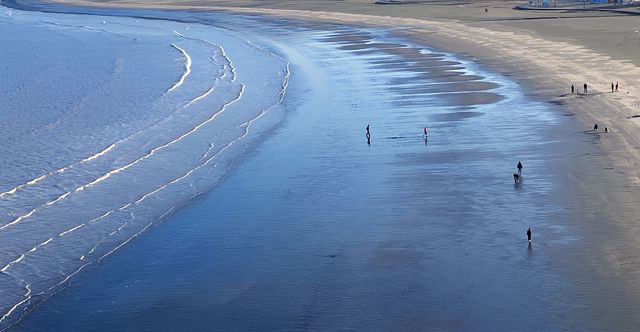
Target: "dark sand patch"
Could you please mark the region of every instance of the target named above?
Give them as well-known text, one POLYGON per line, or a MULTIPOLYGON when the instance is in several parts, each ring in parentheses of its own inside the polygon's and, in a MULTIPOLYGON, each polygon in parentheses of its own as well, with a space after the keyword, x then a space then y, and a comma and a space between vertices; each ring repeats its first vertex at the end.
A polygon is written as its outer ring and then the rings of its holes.
POLYGON ((442 76, 438 77, 432 76, 425 74, 420 74, 413 77, 411 81, 409 81, 405 78, 395 78, 390 81, 394 85, 400 85, 408 83, 414 83, 419 80, 430 82, 456 82, 479 81, 485 78, 477 75, 463 75, 459 73, 454 73, 451 75, 442 76))
POLYGON ((445 113, 433 114, 429 116, 429 122, 445 122, 460 121, 479 116, 481 116, 485 113, 478 112, 464 111, 454 112, 445 113))
POLYGON ((338 34, 328 37, 322 38, 321 41, 333 43, 350 43, 363 42, 361 43, 367 42, 371 40, 371 36, 364 34, 338 34))
POLYGON ((340 49, 345 50, 354 50, 371 49, 384 50, 397 48, 405 46, 397 44, 377 43, 353 43, 355 44, 351 44, 345 45, 340 47, 340 49))
POLYGON ((464 106, 488 104, 495 103, 504 99, 504 97, 495 93, 485 92, 472 92, 468 93, 454 93, 436 94, 430 95, 431 98, 424 98, 424 96, 417 95, 414 97, 407 97, 396 100, 394 105, 408 107, 422 106, 426 107, 431 106, 464 106))
POLYGON ((396 86, 390 87, 390 90, 405 94, 418 94, 431 93, 454 92, 460 92, 483 91, 494 89, 499 87, 499 84, 491 82, 479 81, 470 81, 472 82, 449 83, 431 84, 427 85, 405 86, 396 86))

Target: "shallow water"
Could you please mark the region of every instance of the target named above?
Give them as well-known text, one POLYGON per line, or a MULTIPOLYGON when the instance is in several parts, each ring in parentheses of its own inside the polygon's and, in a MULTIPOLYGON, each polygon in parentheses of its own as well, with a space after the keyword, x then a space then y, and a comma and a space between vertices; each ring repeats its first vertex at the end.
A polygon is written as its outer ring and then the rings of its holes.
MULTIPOLYGON (((526 98, 516 84, 475 64, 395 37, 393 31, 253 18, 176 13, 176 18, 224 23, 229 34, 248 36, 290 64, 291 75, 283 102, 288 116, 258 144, 247 144, 248 151, 227 177, 210 193, 199 196, 105 258, 96 267, 82 270, 68 287, 45 302, 35 297, 24 309, 34 311, 16 327, 21 330, 167 330, 209 328, 389 328, 393 327, 502 328, 629 328, 637 324, 635 287, 607 269, 611 261, 618 263, 625 252, 605 240, 617 236, 616 214, 602 207, 611 202, 585 187, 599 188, 604 184, 594 174, 613 177, 597 143, 601 136, 584 132, 571 117, 565 117, 559 108, 526 98), (525 164, 523 183, 515 185, 511 177, 518 159, 525 164), (525 230, 532 226, 534 243, 527 246, 525 230), (363 127, 371 125, 372 141, 367 145, 363 127), (590 215, 612 227, 592 226, 590 215), (428 142, 421 137, 424 125, 429 127, 428 142)), ((189 24, 194 33, 206 33, 209 27, 189 24)), ((144 21, 144 25, 162 29, 164 23, 144 21)), ((614 194, 623 199, 635 189, 614 194)), ((631 214, 626 202, 616 206, 631 214)), ((153 179, 158 170, 149 167, 153 179)))
POLYGON ((2 52, 4 75, 0 84, 5 92, 0 101, 5 108, 1 115, 3 141, 12 143, 1 145, 3 181, 0 185, 0 309, 0 325, 13 321, 32 305, 53 294, 82 269, 101 260, 153 223, 179 207, 193 197, 208 190, 227 173, 234 161, 247 145, 282 117, 281 101, 286 91, 289 74, 288 63, 244 37, 240 39, 227 31, 172 22, 159 22, 125 18, 47 14, 16 11, 4 8, 0 24, 7 35, 2 52))

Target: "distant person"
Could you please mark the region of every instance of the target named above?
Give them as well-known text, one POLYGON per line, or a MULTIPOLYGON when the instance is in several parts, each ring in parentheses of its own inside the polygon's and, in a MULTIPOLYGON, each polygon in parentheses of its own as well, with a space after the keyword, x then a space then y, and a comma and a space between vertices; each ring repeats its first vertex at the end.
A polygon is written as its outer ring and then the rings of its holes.
POLYGON ((484 9, 485 13, 488 13, 488 8, 486 8, 484 9))
POLYGON ((618 88, 619 85, 618 82, 616 82, 615 87, 615 91, 618 92, 619 91, 618 88))
POLYGON ((571 86, 571 94, 574 94, 575 88, 573 84, 571 86))
POLYGON ((514 182, 516 184, 518 184, 520 181, 520 175, 516 173, 513 174, 514 182))
POLYGON ((523 166, 521 162, 519 161, 517 165, 518 174, 521 175, 522 173, 523 166))
POLYGON ((424 138, 426 139, 428 136, 428 128, 426 127, 425 126, 423 131, 424 133, 424 138))
POLYGON ((593 129, 593 131, 598 131, 598 124, 594 124, 593 129))
POLYGON ((605 133, 608 133, 609 132, 607 127, 605 127, 604 130, 605 133))
POLYGON ((530 227, 529 227, 526 233, 527 234, 528 242, 531 243, 532 232, 530 227))
POLYGON ((615 86, 613 82, 611 82, 611 91, 613 94, 615 87, 615 86))
POLYGON ((587 91, 588 87, 587 83, 584 83, 583 87, 584 89, 584 93, 586 94, 588 90, 587 91))
POLYGON ((370 128, 369 123, 366 128, 366 132, 367 144, 370 144, 370 128))

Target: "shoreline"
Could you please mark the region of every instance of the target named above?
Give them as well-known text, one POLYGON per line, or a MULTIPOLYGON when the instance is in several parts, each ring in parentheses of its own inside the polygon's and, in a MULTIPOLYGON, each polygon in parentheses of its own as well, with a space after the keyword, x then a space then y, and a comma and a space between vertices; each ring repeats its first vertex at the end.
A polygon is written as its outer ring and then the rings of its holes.
MULTIPOLYGON (((404 4, 391 6, 371 5, 365 0, 351 0, 342 5, 336 5, 336 11, 325 11, 317 9, 319 2, 313 1, 292 5, 276 1, 262 8, 250 8, 256 4, 249 0, 230 2, 221 0, 205 1, 197 5, 183 6, 173 1, 149 0, 139 2, 97 3, 91 0, 57 0, 53 1, 27 1, 37 7, 52 4, 92 8, 100 8, 217 11, 225 11, 242 14, 265 15, 275 17, 376 27, 399 28, 402 34, 417 41, 481 64, 531 89, 525 93, 545 102, 560 105, 578 118, 588 130, 597 122, 600 128, 609 127, 609 140, 602 140, 603 148, 621 171, 628 175, 629 181, 634 185, 640 185, 640 170, 633 167, 640 164, 640 137, 633 133, 640 128, 640 120, 627 118, 640 113, 640 91, 634 90, 640 83, 640 54, 632 53, 636 48, 624 49, 614 57, 591 49, 573 41, 559 41, 560 37, 543 38, 538 30, 514 27, 509 18, 520 24, 520 20, 531 15, 511 8, 512 1, 506 5, 496 1, 486 1, 470 6, 456 18, 447 17, 446 11, 453 9, 453 5, 440 6, 413 4, 404 4), (411 10, 420 7, 438 8, 434 19, 414 18, 422 16, 413 14, 411 10), (481 9, 491 7, 492 16, 495 7, 499 7, 497 15, 488 21, 468 13, 470 11, 481 15, 481 9), (569 88, 572 83, 579 89, 585 81, 595 93, 571 95, 569 88), (382 11, 390 7, 391 13, 381 12, 377 15, 353 13, 366 7, 382 11), (609 93, 609 85, 620 81, 620 92, 609 93), (298 6, 302 9, 287 9, 298 6)), ((620 21, 621 17, 614 13, 607 15, 587 15, 581 19, 620 21)), ((568 12, 563 16, 545 13, 534 14, 541 18, 547 17, 555 21, 577 16, 568 12)), ((597 36, 584 37, 598 42, 597 36)), ((528 24, 545 25, 531 20, 528 24)), ((12 4, 22 5, 18 0, 12 4)), ((635 31, 639 40, 640 32, 635 31)))
MULTIPOLYGON (((402 43, 386 29, 375 29, 371 39, 383 42, 362 54, 356 51, 366 45, 368 28, 254 18, 255 22, 272 21, 291 37, 279 41, 289 46, 286 58, 295 63, 298 82, 314 82, 311 93, 297 94, 307 100, 270 139, 262 144, 207 197, 176 213, 167 224, 155 228, 74 281, 70 287, 29 316, 19 328, 30 330, 53 325, 52 330, 86 330, 89 323, 114 331, 119 321, 148 328, 165 320, 148 321, 152 317, 171 317, 172 322, 205 327, 345 327, 496 326, 513 327, 528 319, 553 326, 565 326, 560 314, 585 327, 594 316, 578 312, 571 304, 594 304, 580 296, 582 287, 571 287, 572 274, 584 271, 582 266, 568 272, 561 262, 575 262, 574 224, 564 216, 565 196, 574 198, 573 185, 552 169, 566 164, 565 153, 593 153, 596 148, 557 128, 560 122, 575 132, 578 125, 538 102, 530 102, 510 79, 498 87, 508 99, 477 110, 482 115, 471 121, 455 109, 404 107, 391 86, 358 82, 371 82, 381 73, 365 65, 368 58, 375 67, 375 55, 397 54, 396 62, 382 67, 402 77, 403 64, 412 59, 424 59, 414 71, 422 74, 424 66, 442 67, 419 55, 424 46, 407 40, 410 49, 387 51, 402 43), (527 182, 520 191, 505 172, 517 156, 525 159, 527 182), (426 147, 415 127, 426 118, 436 134, 426 147), (519 109, 509 119, 501 115, 500 108, 511 109, 515 101, 541 111, 531 116, 519 109), (362 140, 362 123, 370 121, 374 127, 371 147, 362 140), (522 225, 534 224, 534 247, 527 249, 522 225), (316 39, 295 28, 310 25, 316 39), (388 105, 370 94, 388 97, 388 105), (331 46, 334 40, 346 41, 347 45, 331 46), (483 129, 496 125, 498 135, 483 129), (535 207, 547 206, 549 210, 539 213, 535 207), (156 255, 155 247, 170 250, 156 255), (505 302, 491 304, 497 295, 505 302), (527 294, 544 294, 531 300, 527 294), (51 317, 63 311, 58 320, 51 317)), ((471 77, 502 77, 470 63, 471 77)), ((398 85, 431 84, 417 77, 398 85)), ((600 249, 597 242, 581 251, 593 253, 600 249)), ((299 92, 308 91, 304 86, 292 85, 299 92)), ((444 66, 456 65, 445 59, 444 66)))
MULTIPOLYGON (((559 45, 555 43, 546 43, 541 39, 533 37, 529 40, 521 36, 508 31, 497 31, 489 29, 479 30, 479 35, 468 36, 470 27, 462 23, 433 21, 425 22, 409 19, 402 21, 414 27, 398 32, 425 44, 456 54, 462 58, 476 62, 506 76, 525 87, 529 87, 530 91, 523 92, 529 96, 533 96, 539 101, 544 101, 561 106, 570 111, 585 125, 585 133, 594 119, 603 119, 598 113, 599 109, 610 104, 606 93, 585 96, 581 95, 573 96, 556 92, 567 90, 566 85, 553 79, 561 75, 558 71, 564 63, 552 58, 551 64, 540 61, 527 61, 532 55, 527 56, 521 46, 528 45, 527 50, 540 54, 559 45), (525 60, 514 61, 514 55, 525 55, 525 60), (495 45, 500 56, 495 57, 495 45), (554 71, 556 76, 550 76, 554 71), (518 42, 524 43, 518 46, 518 42)), ((609 126, 612 130, 607 139, 599 140, 596 144, 602 144, 599 149, 610 154, 607 158, 621 164, 617 165, 627 176, 631 176, 624 167, 633 168, 633 163, 638 157, 628 151, 634 151, 632 146, 626 146, 629 137, 633 138, 633 127, 625 128, 626 123, 636 123, 624 118, 618 119, 611 114, 611 122, 619 121, 620 126, 609 126)), ((386 27, 394 26, 396 18, 381 18, 347 14, 336 14, 324 13, 321 21, 368 26, 381 26, 376 21, 384 21, 386 27)), ((572 49, 582 57, 594 57, 596 61, 611 61, 598 54, 593 54, 574 45, 563 45, 564 49, 572 49)), ((287 11, 286 17, 310 21, 318 19, 311 12, 287 11)), ((273 14, 273 10, 249 10, 250 14, 273 14)), ((601 128, 607 126, 600 121, 601 128)), ((234 9, 242 12, 245 9, 234 9)), ((581 68, 581 63, 575 65, 581 68)))

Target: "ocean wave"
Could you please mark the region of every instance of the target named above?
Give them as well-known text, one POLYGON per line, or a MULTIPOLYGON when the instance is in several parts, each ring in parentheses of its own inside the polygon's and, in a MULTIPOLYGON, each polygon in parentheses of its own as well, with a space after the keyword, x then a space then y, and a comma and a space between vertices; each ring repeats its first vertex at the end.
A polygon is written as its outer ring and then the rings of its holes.
MULTIPOLYGON (((243 117, 238 120, 232 112, 229 118, 221 115, 228 111, 241 108, 232 105, 242 100, 241 105, 249 105, 245 84, 232 83, 237 80, 236 67, 222 46, 200 39, 204 43, 216 48, 210 59, 219 66, 215 82, 190 100, 184 100, 176 110, 186 109, 206 112, 164 117, 145 128, 101 147, 99 151, 72 162, 65 166, 37 177, 0 194, 0 198, 7 198, 28 187, 35 187, 20 195, 18 201, 6 200, 7 204, 22 203, 37 192, 47 197, 47 201, 28 210, 0 227, 0 231, 31 219, 27 226, 13 228, 2 235, 9 238, 15 233, 37 232, 29 235, 36 245, 30 243, 3 258, 4 264, 0 272, 19 281, 25 271, 41 268, 40 264, 46 256, 46 264, 50 263, 49 255, 55 256, 55 262, 65 266, 56 271, 47 271, 35 278, 47 278, 47 283, 40 280, 29 280, 11 289, 16 299, 2 305, 3 314, 0 318, 0 323, 12 324, 41 303, 40 295, 44 299, 66 287, 70 280, 89 265, 100 261, 129 243, 148 229, 155 223, 165 218, 192 197, 200 194, 215 184, 228 173, 235 160, 235 151, 243 151, 243 144, 238 144, 252 132, 252 125, 282 102, 289 84, 290 65, 287 61, 284 71, 279 67, 278 77, 283 79, 270 86, 268 104, 255 109, 251 108, 251 114, 238 113, 243 117), (233 119, 233 124, 228 127, 232 136, 228 140, 202 145, 200 150, 190 166, 173 170, 171 176, 142 188, 132 197, 112 202, 101 207, 84 211, 82 216, 59 223, 49 228, 45 222, 47 218, 65 212, 60 208, 76 205, 78 201, 70 198, 81 192, 97 192, 87 190, 95 186, 125 171, 171 146, 202 130, 204 126, 222 117, 223 121, 233 119), (175 120, 191 119, 194 114, 198 115, 196 120, 182 123, 180 129, 171 131, 171 136, 155 136, 149 144, 150 150, 140 150, 140 141, 175 120), (179 196, 178 202, 156 218, 157 214, 163 211, 153 204, 173 195, 176 190, 187 186, 194 189, 179 196), (212 110, 201 100, 218 95, 218 88, 223 99, 212 110), (203 185, 195 184, 195 178, 216 173, 216 180, 208 180, 203 185), (45 188, 44 182, 55 178, 60 182, 45 188), (124 156, 122 151, 135 153, 124 156), (62 275, 48 275, 60 271, 62 275), (78 241, 86 241, 77 247, 78 241), (23 294, 20 287, 26 287, 23 294), (108 165, 105 160, 114 162, 108 165)), ((187 53, 187 49, 195 55, 197 75, 198 54, 188 48, 170 44, 185 56, 185 71, 180 78, 168 91, 174 91, 179 87, 191 84, 192 54, 187 53)), ((199 133, 196 138, 203 144, 207 143, 205 135, 199 133)), ((82 29, 94 29, 86 24, 82 29)), ((95 197, 82 194, 81 198, 95 197)), ((172 94, 176 100, 181 94, 172 94)), ((180 37, 191 38, 183 35, 176 32, 180 37)))
POLYGON ((15 304, 1 317, 0 318, 0 323, 1 323, 7 319, 14 311, 22 305, 27 302, 31 299, 31 294, 32 292, 28 283, 25 287, 26 291, 25 295, 23 297, 24 299, 19 302, 15 304))
MULTIPOLYGON (((250 125, 276 106, 281 103, 285 95, 289 80, 290 75, 289 62, 285 67, 284 76, 278 96, 277 100, 274 104, 263 110, 256 116, 240 125, 245 129, 243 134, 229 142, 224 146, 215 154, 207 158, 197 166, 189 170, 182 175, 174 179, 143 195, 138 199, 132 202, 127 203, 118 208, 117 211, 123 211, 133 205, 137 205, 141 203, 149 197, 165 189, 169 186, 177 183, 187 178, 200 169, 206 166, 213 160, 235 144, 246 137, 249 133, 250 125)), ((236 98, 225 104, 221 110, 215 113, 208 119, 180 137, 172 142, 176 141, 200 128, 207 123, 213 120, 225 111, 227 107, 240 100, 241 100, 244 90, 244 85, 240 85, 241 89, 236 98)), ((80 224, 58 234, 58 237, 62 237, 90 224, 97 222, 116 212, 116 210, 111 210, 85 223, 80 224)), ((22 261, 26 257, 27 253, 21 255, 16 259, 10 261, 0 272, 5 272, 14 265, 22 261)), ((139 232, 101 258, 102 259, 121 247, 137 236, 139 232)), ((35 252, 37 248, 48 244, 53 241, 53 237, 33 248, 28 252, 35 252)), ((115 230, 107 235, 112 236, 122 230, 126 223, 115 230)), ((80 259, 84 260, 86 256, 94 252, 98 244, 96 244, 86 255, 82 255, 80 259)), ((213 148, 215 144, 210 144, 209 149, 207 152, 213 148)), ((147 228, 152 224, 148 224, 141 232, 147 228)), ((163 216, 170 212, 168 210, 163 216)), ((33 214, 34 210, 29 215, 33 214)), ((14 221, 14 224, 18 222, 14 221)))
POLYGON ((211 94, 214 91, 215 87, 216 86, 212 87, 203 94, 191 100, 184 106, 185 108, 190 106, 195 103, 205 98, 211 94))
POLYGON ((116 145, 116 143, 114 143, 110 145, 105 149, 91 156, 81 160, 81 163, 84 163, 89 162, 105 155, 113 149, 116 145))
MULTIPOLYGON (((154 148, 144 155, 127 164, 111 170, 100 176, 92 181, 77 187, 71 192, 78 193, 88 188, 96 185, 108 179, 114 175, 130 168, 154 155, 158 152, 182 140, 192 134, 196 132, 201 128, 215 119, 226 110, 229 105, 234 103, 241 98, 244 90, 244 85, 240 85, 240 92, 238 93, 236 98, 224 104, 222 108, 207 119, 170 141, 154 148)), ((8 223, 0 226, 0 230, 4 230, 8 227, 15 225, 22 222, 40 209, 34 208, 28 213, 20 216, 8 223)), ((61 196, 52 201, 46 202, 43 206, 51 206, 70 195, 64 193, 63 197, 61 196)))
MULTIPOLYGON (((220 50, 222 56, 227 63, 230 76, 231 74, 231 82, 235 81, 237 76, 236 74, 236 70, 230 58, 226 54, 226 52, 222 45, 219 45, 209 41, 206 39, 202 39, 184 35, 174 30, 173 31, 174 34, 182 38, 201 42, 217 48, 220 50)), ((221 79, 225 78, 227 73, 225 72, 221 79)))
POLYGON ((167 92, 169 92, 173 91, 182 85, 190 74, 191 73, 192 59, 190 55, 182 48, 174 44, 170 45, 179 51, 180 51, 183 56, 184 56, 186 60, 185 65, 185 70, 181 77, 180 78, 172 87, 167 90, 167 92))
MULTIPOLYGON (((156 128, 165 118, 154 123, 152 127, 137 132, 117 141, 100 151, 79 161, 66 166, 38 177, 4 192, 0 193, 0 198, 6 198, 17 193, 19 191, 28 187, 37 185, 57 174, 62 174, 69 170, 76 168, 80 165, 95 161, 111 152, 118 146, 143 133, 156 128)), ((112 170, 92 181, 91 182, 73 189, 60 195, 53 200, 45 202, 43 206, 50 206, 68 197, 72 192, 75 193, 85 190, 87 187, 92 186, 132 166, 156 153, 158 151, 180 140, 199 129, 203 125, 207 124, 211 119, 200 124, 195 127, 174 140, 153 149, 149 153, 127 165, 112 170)), ((218 83, 218 79, 216 79, 216 83, 203 94, 196 97, 180 108, 186 108, 197 102, 209 97, 216 87, 218 83)), ((10 222, 4 225, 0 226, 0 230, 18 223, 31 216, 35 212, 33 208, 29 213, 20 215, 10 222)), ((212 119, 215 119, 215 114, 212 119)))
MULTIPOLYGON (((112 143, 101 151, 84 158, 79 162, 73 162, 58 169, 39 176, 22 184, 17 185, 10 189, 0 193, 0 198, 7 198, 28 187, 33 186, 47 180, 53 176, 63 173, 82 164, 94 161, 106 155, 119 145, 128 141, 134 137, 157 127, 163 121, 167 119, 165 118, 158 120, 147 127, 117 141, 112 143)), ((177 109, 178 110, 190 107, 197 102, 206 98, 215 90, 218 80, 226 81, 227 74, 231 76, 230 82, 235 81, 235 69, 232 62, 226 55, 224 50, 221 46, 208 41, 184 36, 174 31, 177 34, 185 38, 200 41, 217 49, 222 58, 224 73, 216 78, 214 85, 202 94, 196 97, 177 109)), ((192 58, 185 52, 187 60, 185 73, 182 76, 180 81, 176 82, 170 91, 182 84, 187 75, 191 72, 192 58)), ((44 21, 44 23, 63 26, 76 27, 78 26, 59 24, 54 22, 44 21)), ((214 63, 217 63, 218 58, 214 54, 213 59, 214 63)), ((172 46, 185 53, 184 50, 172 44, 172 46)))

